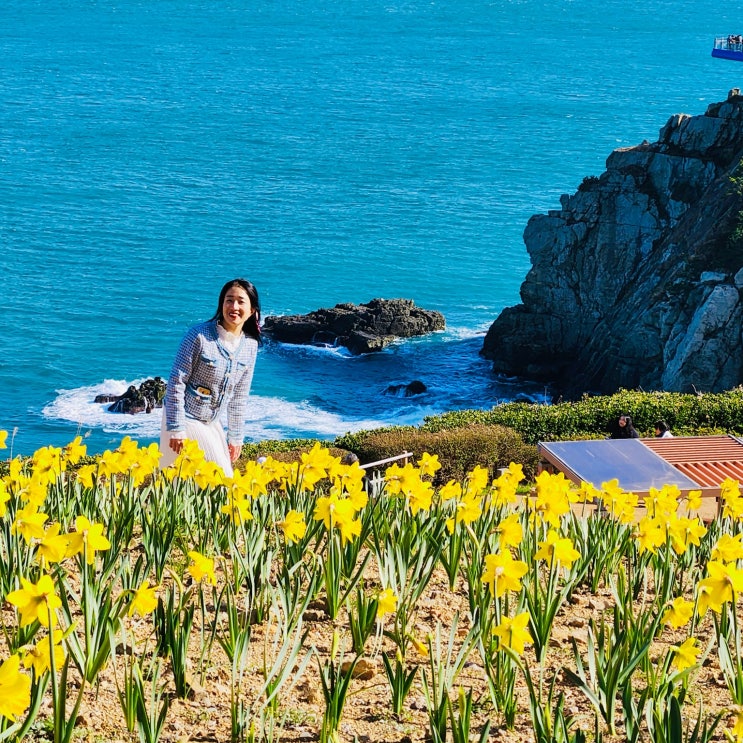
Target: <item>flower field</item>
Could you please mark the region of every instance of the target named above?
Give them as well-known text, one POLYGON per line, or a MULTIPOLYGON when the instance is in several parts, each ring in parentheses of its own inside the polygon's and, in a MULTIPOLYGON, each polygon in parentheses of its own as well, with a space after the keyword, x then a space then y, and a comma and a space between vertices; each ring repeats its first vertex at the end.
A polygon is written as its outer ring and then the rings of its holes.
POLYGON ((681 494, 671 486, 652 491, 643 504, 611 480, 599 489, 544 472, 528 488, 516 463, 493 480, 485 467, 475 467, 462 482, 436 483, 437 457, 387 467, 381 492, 370 492, 359 464, 346 465, 318 445, 295 462, 249 461, 229 479, 187 444, 173 467, 160 471, 158 446, 142 447, 126 437, 117 449, 79 467, 86 450, 79 438, 63 449, 44 447, 27 460, 12 459, 0 484, 0 583, 3 642, 0 648, 0 740, 212 741, 486 741, 743 741, 743 649, 739 598, 743 587, 743 499, 737 481, 723 482, 719 513, 710 521, 700 519, 701 493, 681 494))

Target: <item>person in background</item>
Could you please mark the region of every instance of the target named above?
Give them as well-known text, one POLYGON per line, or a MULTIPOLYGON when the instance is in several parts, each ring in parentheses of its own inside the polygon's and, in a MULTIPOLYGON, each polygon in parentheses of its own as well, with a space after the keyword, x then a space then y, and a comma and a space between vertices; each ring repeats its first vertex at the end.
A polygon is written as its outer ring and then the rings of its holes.
POLYGON ((186 439, 196 440, 207 460, 217 463, 229 477, 233 474, 232 464, 239 458, 242 449, 244 421, 260 338, 260 304, 257 291, 252 283, 241 277, 227 282, 221 290, 215 315, 208 321, 193 326, 185 335, 180 345, 167 383, 161 432, 161 467, 166 467, 174 462, 186 439), (226 413, 227 435, 220 419, 226 413))
POLYGON ((658 420, 655 424, 655 437, 662 438, 667 438, 674 437, 670 430, 670 428, 666 422, 662 420, 658 420))
POLYGON ((613 439, 640 438, 639 434, 633 425, 631 417, 626 414, 621 414, 618 419, 616 426, 610 437, 613 439))

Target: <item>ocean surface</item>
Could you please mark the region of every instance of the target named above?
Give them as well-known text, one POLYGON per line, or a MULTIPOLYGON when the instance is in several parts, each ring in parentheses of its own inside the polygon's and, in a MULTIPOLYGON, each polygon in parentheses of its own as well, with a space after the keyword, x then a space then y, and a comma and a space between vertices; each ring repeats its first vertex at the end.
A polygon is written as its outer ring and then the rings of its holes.
POLYGON ((302 313, 339 303, 403 296, 446 315, 447 331, 401 343, 378 355, 353 358, 339 350, 265 344, 259 356, 247 424, 247 438, 332 437, 348 431, 399 423, 419 423, 427 415, 458 408, 486 408, 521 395, 542 400, 548 392, 539 384, 495 377, 478 354, 486 330, 502 309, 519 301, 519 288, 530 264, 521 236, 529 216, 559 207, 560 194, 575 192, 584 177, 602 173, 611 150, 654 139, 673 113, 700 114, 743 83, 743 65, 710 57, 714 36, 743 32, 737 8, 710 2, 555 0, 343 0, 3 0, 0 10, 0 429, 9 430, 13 454, 29 454, 42 445, 63 445, 80 433, 93 453, 115 447, 125 434, 147 442, 158 436, 160 415, 121 416, 92 401, 99 392, 119 393, 149 376, 166 376, 185 329, 215 313, 218 290, 230 277, 245 276, 258 286, 265 315, 302 313), (429 391, 413 399, 386 394, 387 386, 423 380, 429 391))

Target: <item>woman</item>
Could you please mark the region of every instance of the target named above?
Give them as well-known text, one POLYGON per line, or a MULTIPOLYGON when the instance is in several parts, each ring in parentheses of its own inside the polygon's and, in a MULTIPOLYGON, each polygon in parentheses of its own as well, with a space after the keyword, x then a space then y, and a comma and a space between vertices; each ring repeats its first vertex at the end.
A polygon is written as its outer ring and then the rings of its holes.
POLYGON ((625 413, 619 416, 615 430, 611 434, 610 438, 614 439, 635 438, 640 438, 639 434, 633 425, 631 417, 625 413))
POLYGON ((162 452, 161 467, 170 466, 181 450, 185 439, 194 439, 203 451, 207 460, 215 462, 221 466, 227 476, 232 476, 232 465, 239 457, 242 449, 244 420, 260 337, 260 305, 257 291, 252 282, 239 278, 227 282, 220 292, 217 310, 211 320, 192 327, 181 342, 168 382, 165 396, 160 448, 162 452), (226 437, 220 418, 225 412, 228 428, 226 437))
POLYGON ((663 420, 658 420, 655 425, 655 437, 662 438, 669 438, 673 436, 667 423, 663 420))

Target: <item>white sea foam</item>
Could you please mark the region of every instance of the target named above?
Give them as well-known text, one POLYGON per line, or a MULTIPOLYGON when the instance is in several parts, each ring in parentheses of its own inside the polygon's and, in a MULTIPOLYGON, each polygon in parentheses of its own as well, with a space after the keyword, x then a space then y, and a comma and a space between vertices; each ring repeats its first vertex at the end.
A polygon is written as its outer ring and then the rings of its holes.
POLYGON ((156 439, 159 435, 161 411, 157 410, 151 413, 131 415, 108 412, 109 403, 94 403, 95 396, 104 394, 117 396, 123 394, 130 385, 139 385, 144 379, 130 381, 108 379, 98 384, 71 389, 57 390, 57 397, 42 409, 42 413, 45 418, 69 421, 77 424, 79 428, 98 428, 111 433, 118 433, 156 439))
MULTIPOLYGON (((305 401, 292 402, 276 397, 251 395, 245 429, 246 440, 293 438, 329 438, 349 432, 388 425, 386 421, 372 418, 349 418, 322 409, 305 401)), ((162 411, 158 409, 151 413, 130 415, 108 412, 109 403, 94 403, 95 396, 103 394, 122 395, 131 384, 139 385, 142 381, 106 380, 101 383, 69 390, 58 390, 56 398, 42 410, 45 418, 68 421, 77 424, 79 429, 92 428, 111 433, 151 439, 159 439, 162 411)))

